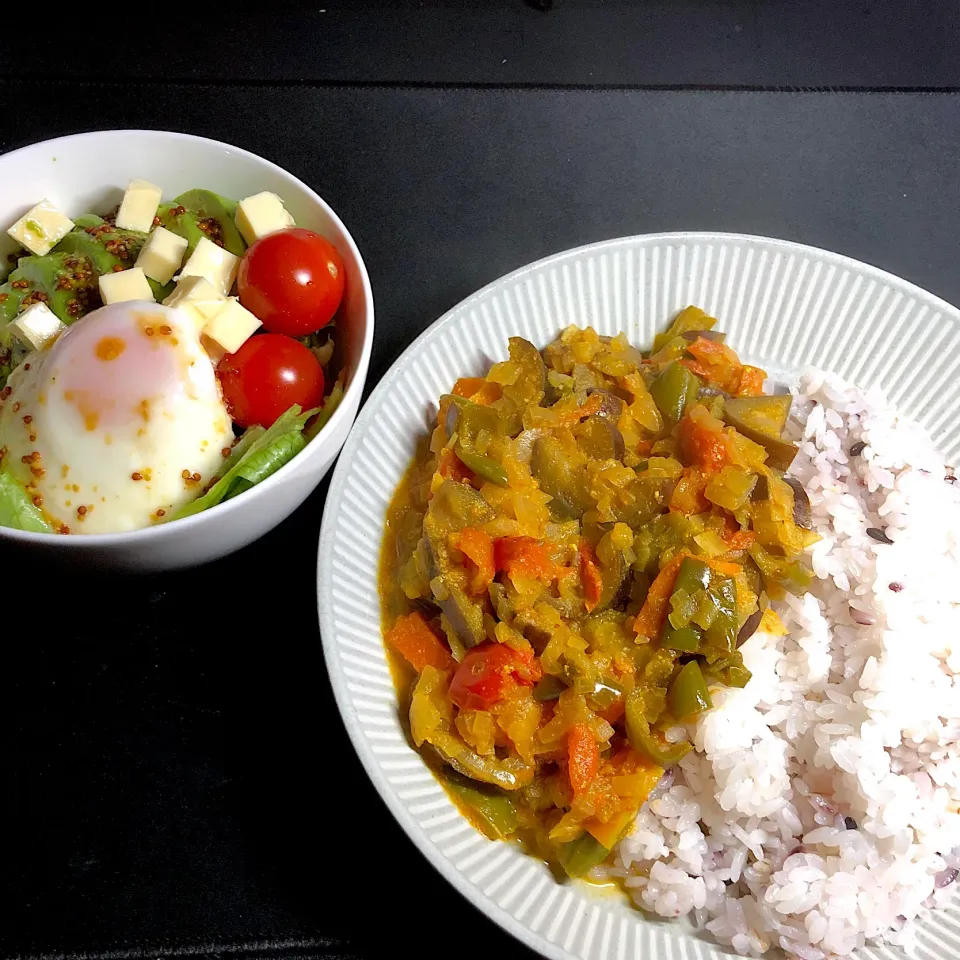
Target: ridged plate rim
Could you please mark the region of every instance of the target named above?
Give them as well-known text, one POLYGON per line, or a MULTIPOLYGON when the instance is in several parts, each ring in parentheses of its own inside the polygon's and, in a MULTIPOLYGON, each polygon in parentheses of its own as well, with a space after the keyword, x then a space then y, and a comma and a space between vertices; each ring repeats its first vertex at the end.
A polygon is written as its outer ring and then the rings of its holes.
MULTIPOLYGON (((591 910, 584 950, 573 949, 573 941, 581 941, 576 922, 564 938, 557 922, 550 938, 499 904, 451 859, 451 855, 488 844, 447 801, 425 805, 440 810, 442 823, 450 823, 447 849, 426 833, 427 810, 419 819, 389 779, 374 744, 392 726, 403 734, 395 713, 374 700, 365 700, 362 683, 358 685, 348 649, 353 641, 334 622, 338 583, 332 560, 340 519, 360 510, 359 500, 344 495, 363 489, 369 478, 355 475, 355 461, 375 427, 384 402, 409 374, 431 342, 470 317, 475 309, 502 291, 517 287, 524 278, 569 263, 642 247, 737 247, 805 258, 817 264, 816 281, 820 266, 845 270, 859 280, 867 281, 877 296, 883 287, 922 306, 921 319, 929 309, 956 332, 960 329, 960 309, 906 280, 873 265, 820 248, 779 239, 736 233, 685 231, 621 237, 565 250, 521 267, 488 284, 447 311, 414 340, 394 362, 366 402, 339 457, 328 493, 318 546, 318 609, 326 669, 346 731, 366 772, 391 813, 427 860, 470 902, 514 937, 552 960, 590 960, 610 956, 625 959, 629 940, 643 960, 703 960, 728 954, 712 942, 691 935, 684 927, 653 920, 611 898, 575 887, 573 920, 581 919, 588 905, 618 904, 611 910, 591 910), (606 914, 601 934, 596 937, 601 912, 606 914), (651 935, 628 929, 633 923, 651 935)), ((954 906, 921 926, 922 955, 945 958, 944 946, 953 947, 950 956, 960 957, 960 915, 954 906)), ((339 582, 343 592, 356 594, 370 588, 379 625, 379 602, 376 596, 376 570, 354 568, 339 582)), ((403 741, 392 769, 425 769, 416 752, 403 741)), ((507 854, 475 858, 486 863, 481 881, 488 881, 496 867, 514 858, 507 854)), ((865 948, 857 958, 900 958, 903 954, 883 946, 865 948)), ((542 888, 548 909, 561 886, 553 882, 553 893, 540 881, 527 896, 527 907, 542 888)), ((368 681, 382 701, 383 674, 368 681)), ((387 663, 378 626, 376 634, 384 667, 387 663)), ((553 326, 558 330, 571 321, 560 317, 553 326)), ((908 352, 915 358, 920 346, 916 342, 908 352)), ((900 301, 895 295, 888 317, 900 301)), ((777 371, 786 377, 797 371, 777 371)), ((531 872, 517 866, 512 872, 531 872)))

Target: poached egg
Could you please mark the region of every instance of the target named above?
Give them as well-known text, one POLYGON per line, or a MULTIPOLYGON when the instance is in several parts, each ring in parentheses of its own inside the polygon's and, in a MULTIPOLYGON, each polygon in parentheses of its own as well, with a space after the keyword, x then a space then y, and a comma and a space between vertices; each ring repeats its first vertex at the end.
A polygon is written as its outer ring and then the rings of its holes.
POLYGON ((150 302, 126 301, 99 308, 69 327, 48 350, 32 353, 11 375, 0 397, 0 450, 4 465, 23 483, 31 497, 61 533, 97 534, 129 531, 160 523, 197 497, 219 469, 235 438, 210 357, 201 343, 197 326, 190 313, 150 302))

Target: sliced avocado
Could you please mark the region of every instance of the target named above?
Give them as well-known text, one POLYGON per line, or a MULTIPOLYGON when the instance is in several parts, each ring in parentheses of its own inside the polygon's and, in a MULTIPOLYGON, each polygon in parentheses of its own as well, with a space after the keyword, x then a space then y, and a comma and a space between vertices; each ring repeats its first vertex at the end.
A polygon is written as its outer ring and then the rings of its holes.
POLYGON ((196 189, 182 194, 169 203, 161 204, 156 214, 164 227, 188 240, 187 256, 191 255, 201 237, 206 237, 222 246, 235 256, 243 256, 246 246, 234 222, 237 203, 208 190, 196 189))
POLYGON ((201 189, 192 189, 175 198, 175 202, 202 216, 209 216, 220 215, 218 211, 222 210, 223 214, 231 220, 235 217, 238 206, 238 202, 209 190, 201 189))
POLYGON ((11 280, 27 281, 31 291, 41 291, 46 295, 48 307, 68 325, 101 305, 98 281, 100 275, 133 266, 146 238, 145 234, 136 231, 120 230, 98 217, 88 214, 80 218, 76 227, 61 240, 54 251, 43 257, 27 257, 22 259, 11 280))
POLYGON ((5 233, 0 233, 0 283, 6 280, 11 272, 16 268, 18 260, 22 256, 27 254, 15 239, 5 233))
MULTIPOLYGON (((134 266, 140 251, 147 238, 147 234, 138 231, 117 229, 94 215, 86 215, 75 221, 79 228, 66 235, 56 248, 56 252, 70 252, 89 260, 98 275, 113 272, 118 265, 125 269, 134 266)), ((148 282, 156 300, 163 300, 174 288, 174 282, 163 285, 148 277, 148 282)))
POLYGON ((71 252, 57 251, 42 257, 30 256, 21 259, 17 269, 10 275, 11 284, 26 283, 27 287, 16 290, 22 295, 17 307, 22 307, 24 298, 31 301, 41 298, 61 321, 68 324, 101 305, 98 283, 98 274, 89 257, 71 252))
POLYGON ((4 328, 19 314, 20 303, 27 294, 27 290, 13 288, 10 280, 0 285, 0 328, 4 328))
MULTIPOLYGON (((128 268, 133 265, 146 238, 145 234, 134 231, 119 230, 95 215, 85 215, 76 221, 78 225, 60 241, 55 250, 44 256, 21 256, 16 268, 0 288, 0 326, 5 326, 20 312, 25 300, 29 303, 42 299, 63 323, 69 324, 101 305, 98 280, 99 275, 114 271, 117 267, 128 268)), ((156 295, 166 289, 150 281, 156 295)), ((8 340, 0 334, 0 340, 8 340)))
POLYGON ((76 228, 86 229, 88 227, 97 227, 105 224, 106 222, 103 218, 95 214, 89 213, 80 215, 74 219, 74 224, 76 228))
POLYGON ((146 234, 130 230, 120 230, 106 223, 76 228, 65 236, 56 247, 55 253, 74 254, 89 259, 98 274, 110 273, 118 265, 127 268, 133 266, 146 239, 146 234))

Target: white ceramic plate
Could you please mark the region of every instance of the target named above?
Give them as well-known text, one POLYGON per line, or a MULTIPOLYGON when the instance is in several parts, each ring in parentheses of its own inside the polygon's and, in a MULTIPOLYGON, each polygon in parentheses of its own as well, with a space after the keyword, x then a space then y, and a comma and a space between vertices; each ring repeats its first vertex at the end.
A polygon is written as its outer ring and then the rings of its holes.
MULTIPOLYGON (((960 448, 960 311, 903 280, 839 255, 780 241, 738 235, 683 233, 626 238, 569 251, 520 269, 465 300, 430 327, 396 362, 365 406, 340 457, 328 496, 319 549, 318 602, 327 667, 346 728, 368 773, 392 813, 428 859, 465 897, 517 938, 551 958, 674 960, 716 960, 726 952, 677 924, 648 920, 618 896, 597 894, 584 884, 557 884, 546 867, 509 844, 487 841, 458 813, 403 735, 381 637, 377 569, 386 507, 413 454, 416 440, 436 417, 436 400, 459 376, 483 374, 491 362, 505 358, 507 338, 516 334, 544 346, 567 324, 591 325, 602 334, 625 332, 633 343, 644 347, 680 308, 694 303, 716 316, 740 355, 783 379, 792 379, 806 363, 830 368, 866 387, 879 383, 904 411, 920 420, 954 462, 960 448)), ((922 925, 917 956, 923 960, 960 957, 960 910, 956 905, 922 925)), ((864 951, 864 957, 897 957, 898 951, 879 947, 864 951)))

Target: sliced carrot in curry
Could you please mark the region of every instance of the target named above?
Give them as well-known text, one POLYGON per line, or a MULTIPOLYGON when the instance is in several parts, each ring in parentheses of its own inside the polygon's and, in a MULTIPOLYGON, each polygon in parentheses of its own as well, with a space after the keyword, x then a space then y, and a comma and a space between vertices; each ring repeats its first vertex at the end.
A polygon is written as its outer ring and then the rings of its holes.
POLYGON ((460 482, 469 482, 473 477, 473 473, 462 462, 451 449, 447 448, 442 451, 439 458, 438 471, 444 478, 451 479, 460 482))
POLYGON ((730 392, 735 392, 740 380, 742 366, 736 353, 726 344, 699 337, 686 349, 688 353, 697 360, 706 373, 707 379, 719 385, 730 392))
POLYGON ((687 554, 681 553, 672 558, 660 571, 650 587, 645 602, 636 619, 634 626, 635 632, 652 640, 657 637, 666 617, 670 600, 680 567, 687 554))
POLYGON ((386 634, 386 640, 395 649, 420 673, 427 665, 442 670, 450 669, 454 664, 452 655, 435 633, 421 614, 415 612, 398 618, 393 626, 386 634))
POLYGON ((701 336, 696 338, 686 350, 706 367, 719 367, 739 370, 742 366, 736 352, 724 343, 716 340, 711 340, 701 336))
POLYGON ((766 379, 766 374, 762 369, 748 365, 744 365, 741 371, 739 383, 736 392, 738 396, 760 396, 763 392, 763 386, 766 379))
POLYGON ((483 405, 489 405, 500 399, 503 395, 501 385, 488 381, 470 398, 472 402, 483 405))
POLYGON ((680 365, 689 370, 697 376, 705 380, 711 380, 710 372, 696 360, 689 358, 684 358, 678 361, 680 365))
POLYGON ((694 467, 689 467, 684 469, 683 473, 674 490, 669 503, 670 512, 692 515, 698 514, 709 510, 711 505, 704 495, 707 479, 706 474, 694 467))
POLYGON ((557 574, 556 567, 544 546, 532 537, 517 536, 498 538, 494 543, 495 570, 550 582, 557 574))
POLYGON ((494 544, 492 539, 485 532, 472 528, 464 528, 460 533, 456 543, 457 548, 465 555, 471 567, 470 592, 474 595, 479 595, 485 592, 495 576, 494 544))
POLYGON ((729 460, 729 450, 726 436, 723 431, 724 424, 714 417, 702 406, 692 406, 684 416, 680 423, 680 443, 681 451, 689 464, 700 468, 708 473, 718 472, 729 460))
POLYGON ((599 412, 603 403, 601 395, 594 393, 580 406, 571 408, 551 422, 551 426, 555 427, 574 426, 582 420, 599 412))
POLYGON ((580 574, 584 596, 585 606, 588 613, 593 611, 599 603, 603 590, 603 582, 595 551, 590 543, 584 540, 580 544, 578 548, 578 554, 580 574))
POLYGON ((731 561, 713 558, 714 559, 704 559, 704 562, 714 571, 724 576, 733 577, 737 575, 742 569, 742 565, 731 561))
POLYGON ((618 699, 602 710, 597 711, 598 715, 607 722, 613 725, 620 721, 623 717, 625 713, 625 704, 622 699, 618 699))
POLYGON ((452 391, 454 395, 468 399, 472 402, 482 405, 489 405, 500 399, 502 395, 502 389, 499 384, 482 378, 460 378, 456 383, 452 391))
POLYGON ((589 789, 596 778, 600 763, 599 747, 588 724, 584 723, 576 723, 570 729, 567 736, 568 766, 569 779, 575 793, 582 793, 589 789))
POLYGON ((744 550, 750 547, 756 540, 756 534, 750 530, 738 530, 730 536, 725 539, 731 551, 744 550))

